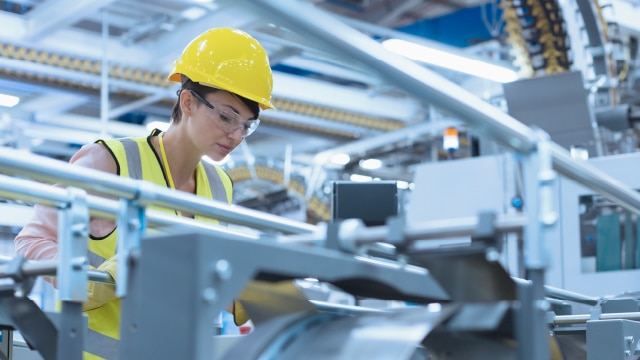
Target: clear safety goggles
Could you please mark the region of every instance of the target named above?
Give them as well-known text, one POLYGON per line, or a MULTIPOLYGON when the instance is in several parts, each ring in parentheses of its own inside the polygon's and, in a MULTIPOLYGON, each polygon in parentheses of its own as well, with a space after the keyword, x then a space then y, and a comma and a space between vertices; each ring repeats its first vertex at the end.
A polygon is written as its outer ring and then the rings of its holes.
POLYGON ((240 128, 243 139, 244 138, 252 134, 258 127, 260 123, 260 119, 252 120, 248 120, 243 118, 229 106, 210 103, 202 96, 193 90, 189 90, 191 94, 208 108, 214 112, 218 121, 217 123, 221 130, 228 134, 232 134, 240 128))

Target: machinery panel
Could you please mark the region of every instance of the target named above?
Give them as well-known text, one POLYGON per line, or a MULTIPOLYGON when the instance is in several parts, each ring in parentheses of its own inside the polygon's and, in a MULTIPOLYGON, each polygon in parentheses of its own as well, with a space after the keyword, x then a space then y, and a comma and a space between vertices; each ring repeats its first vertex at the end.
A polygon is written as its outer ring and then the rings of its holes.
MULTIPOLYGON (((637 217, 587 188, 567 178, 562 178, 560 188, 561 197, 562 247, 562 257, 556 260, 556 264, 563 267, 563 287, 569 290, 596 296, 613 295, 639 290, 637 279, 640 275, 640 262, 638 258, 638 224, 637 217)), ((640 154, 635 153, 596 158, 589 160, 591 164, 630 187, 640 190, 640 178, 635 170, 640 166, 640 154)))

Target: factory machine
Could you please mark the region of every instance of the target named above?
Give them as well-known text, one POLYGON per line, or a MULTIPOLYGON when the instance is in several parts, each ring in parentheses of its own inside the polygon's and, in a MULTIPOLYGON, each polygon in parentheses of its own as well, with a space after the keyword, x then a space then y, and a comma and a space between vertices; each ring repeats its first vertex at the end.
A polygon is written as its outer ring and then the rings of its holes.
MULTIPOLYGON (((329 223, 314 226, 173 191, 147 183, 77 168, 51 159, 21 154, 23 162, 12 149, 1 149, 0 160, 4 173, 70 184, 65 190, 3 174, 0 187, 2 197, 35 201, 59 208, 62 219, 60 262, 33 262, 18 258, 5 259, 0 307, 4 359, 81 359, 86 324, 79 307, 85 296, 87 281, 109 282, 108 275, 79 266, 87 249, 83 229, 90 215, 115 219, 128 231, 121 248, 123 277, 116 284, 122 295, 121 358, 263 359, 638 359, 640 296, 633 292, 591 295, 542 284, 539 300, 524 258, 510 247, 523 247, 529 221, 521 207, 502 206, 516 188, 507 186, 514 159, 509 154, 440 164, 426 164, 416 173, 416 189, 405 203, 393 182, 334 182, 333 219, 329 223), (491 186, 478 198, 466 196, 478 190, 463 186, 460 191, 468 206, 454 218, 443 205, 432 182, 494 166, 496 171, 475 186, 491 186), (218 335, 214 319, 234 299, 239 299, 255 325, 249 335, 218 335), (62 305, 60 312, 44 312, 27 296, 36 276, 57 274, 62 305), (150 204, 172 206, 256 229, 251 231, 213 226, 144 209, 150 204), (353 296, 355 304, 313 300, 301 280, 311 279, 353 296), (380 210, 372 212, 369 200, 353 201, 358 192, 379 194, 380 210), (121 198, 120 202, 86 194, 77 185, 90 186, 121 198), (26 344, 12 344, 12 331, 19 330, 26 344), (381 305, 365 305, 376 299, 381 305)), ((599 168, 620 161, 640 162, 637 155, 597 160, 599 168)), ((627 238, 607 237, 607 252, 596 251, 596 256, 608 256, 617 241, 623 249, 627 238)), ((587 210, 566 217, 584 223, 587 210)), ((579 167, 604 176, 587 163, 575 163, 579 167)), ((549 198, 564 198, 558 186, 549 198)), ((633 291, 632 281, 619 285, 633 291)), ((549 244, 560 240, 551 232, 549 244)), ((582 202, 583 195, 573 196, 576 204, 582 202)), ((569 215, 559 207, 558 214, 569 215)), ((599 288, 592 284, 591 293, 599 288)))

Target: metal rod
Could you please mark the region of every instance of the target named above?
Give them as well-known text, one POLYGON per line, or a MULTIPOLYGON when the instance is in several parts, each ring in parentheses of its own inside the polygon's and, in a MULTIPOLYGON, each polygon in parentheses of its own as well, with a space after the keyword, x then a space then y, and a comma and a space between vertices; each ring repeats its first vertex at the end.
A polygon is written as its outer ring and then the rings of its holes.
MULTIPOLYGON (((0 196, 10 199, 19 200, 34 199, 43 204, 53 206, 64 206, 68 200, 66 190, 64 189, 21 179, 0 175, 0 196)), ((179 217, 156 210, 146 210, 147 224, 153 227, 173 227, 190 229, 196 231, 208 231, 218 238, 241 238, 249 240, 255 240, 259 239, 259 234, 243 232, 183 217, 179 217)), ((108 219, 115 220, 120 206, 117 201, 88 194, 87 201, 92 216, 108 219)))
MULTIPOLYGON (((61 183, 118 198, 135 199, 143 206, 154 205, 212 218, 231 223, 253 227, 266 230, 273 230, 289 233, 298 233, 313 232, 316 226, 262 212, 230 205, 224 202, 207 199, 191 194, 156 185, 147 181, 130 179, 92 169, 71 165, 64 162, 7 148, 0 148, 0 167, 5 174, 28 177, 38 181, 49 183, 61 183)), ((42 195, 39 188, 26 193, 33 199, 42 195)), ((7 186, 3 186, 8 192, 13 190, 7 186)))
POLYGON ((549 286, 545 286, 545 291, 547 296, 554 299, 565 300, 588 305, 594 306, 599 304, 600 300, 599 298, 589 296, 569 291, 562 289, 549 286))
POLYGON ((385 309, 378 309, 366 307, 346 305, 321 301, 313 300, 308 300, 316 306, 317 310, 322 311, 334 313, 352 314, 365 313, 374 313, 385 312, 385 309))
MULTIPOLYGON (((22 266, 22 274, 28 276, 55 276, 57 272, 57 268, 58 262, 54 260, 49 260, 45 261, 27 261, 22 266)), ((98 270, 87 270, 89 281, 107 284, 115 284, 114 280, 109 273, 98 270)), ((4 256, 0 256, 0 279, 9 276, 6 272, 7 265, 6 264, 14 258, 4 256)))
MULTIPOLYGON (((320 47, 344 56, 349 62, 357 61, 370 69, 388 83, 396 86, 414 96, 458 116, 464 121, 473 126, 476 131, 512 148, 518 152, 525 154, 533 151, 537 140, 533 130, 507 114, 453 83, 413 61, 389 52, 373 39, 345 24, 333 16, 315 7, 311 4, 284 0, 243 0, 244 4, 254 9, 262 16, 269 15, 269 20, 277 22, 303 36, 320 47)), ((584 162, 573 161, 567 151, 558 145, 552 149, 553 167, 561 174, 571 178, 597 192, 611 198, 630 211, 640 215, 640 195, 633 190, 584 162)))
MULTIPOLYGON (((545 285, 545 295, 551 298, 561 300, 565 300, 584 304, 593 306, 599 304, 600 300, 599 298, 578 293, 554 287, 545 285)), ((527 286, 530 286, 531 282, 529 280, 516 277, 511 277, 516 283, 527 286)))
POLYGON ((603 313, 596 319, 595 319, 589 314, 567 315, 558 315, 554 317, 554 324, 558 325, 569 324, 578 324, 585 323, 591 320, 614 320, 622 319, 629 320, 640 321, 640 312, 626 312, 624 313, 603 313))
POLYGON ((601 170, 597 168, 585 161, 577 161, 571 158, 568 152, 558 144, 551 144, 550 150, 551 150, 554 163, 554 169, 566 177, 586 186, 612 200, 636 214, 640 214, 640 194, 616 179, 609 176, 601 170))
MULTIPOLYGON (((429 221, 421 222, 405 227, 403 237, 409 241, 414 241, 465 236, 472 236, 476 233, 478 225, 478 217, 466 217, 462 218, 429 221)), ((389 235, 387 226, 377 226, 379 227, 360 228, 354 235, 356 244, 360 245, 377 242, 385 242, 389 235)), ((526 223, 526 217, 520 216, 501 216, 496 219, 494 225, 496 232, 501 233, 520 231, 526 223)))
POLYGON ((100 134, 105 139, 108 135, 107 131, 109 118, 109 94, 110 90, 109 81, 109 51, 108 47, 109 41, 109 13, 106 8, 101 11, 102 19, 102 39, 101 43, 102 47, 101 70, 100 110, 100 119, 102 124, 100 134))
POLYGON ((436 106, 448 110, 472 124, 477 126, 479 131, 498 139, 525 153, 534 150, 535 136, 531 129, 500 110, 453 83, 413 61, 390 52, 368 36, 347 25, 328 13, 319 9, 311 4, 284 0, 242 1, 263 16, 268 15, 270 21, 283 26, 303 36, 311 43, 332 53, 341 55, 349 62, 358 62, 378 75, 387 83, 397 86, 419 99, 423 99, 436 106))

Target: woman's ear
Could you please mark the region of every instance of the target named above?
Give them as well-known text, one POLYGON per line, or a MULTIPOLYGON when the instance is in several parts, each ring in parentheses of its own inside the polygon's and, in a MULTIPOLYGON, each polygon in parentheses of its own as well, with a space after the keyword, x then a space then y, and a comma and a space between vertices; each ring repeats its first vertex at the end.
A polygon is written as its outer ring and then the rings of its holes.
POLYGON ((191 106, 193 105, 193 96, 189 90, 184 89, 180 92, 180 96, 179 99, 182 112, 184 118, 190 117, 191 115, 192 110, 191 106))

